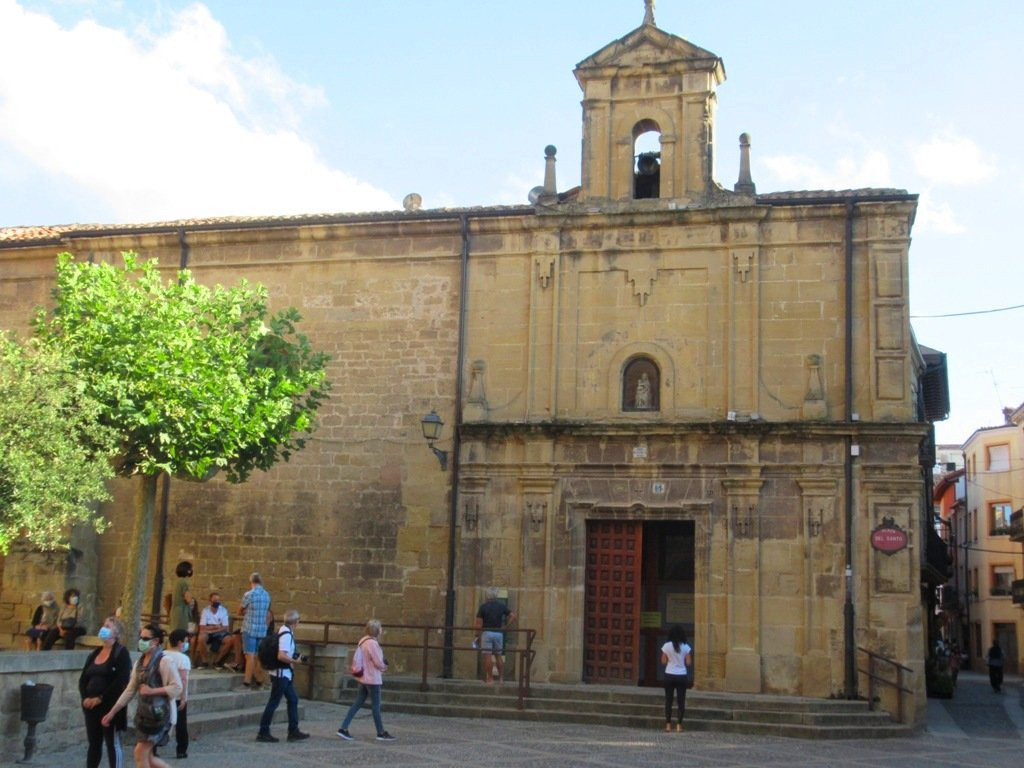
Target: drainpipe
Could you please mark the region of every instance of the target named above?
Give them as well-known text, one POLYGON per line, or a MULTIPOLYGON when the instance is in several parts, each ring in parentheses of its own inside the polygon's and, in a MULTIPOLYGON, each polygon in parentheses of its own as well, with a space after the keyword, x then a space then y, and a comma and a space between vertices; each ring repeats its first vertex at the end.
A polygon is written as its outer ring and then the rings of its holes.
MULTIPOLYGON (((966 630, 966 635, 963 639, 963 645, 968 651, 968 668, 970 668, 970 661, 973 656, 971 647, 973 639, 971 620, 971 599, 972 601, 969 561, 970 543, 969 516, 969 470, 966 453, 962 453, 964 468, 964 492, 962 522, 964 534, 962 547, 963 555, 964 597, 966 630)), ((982 650, 979 646, 977 652, 980 657, 982 650)))
MULTIPOLYGON (((161 594, 163 590, 163 573, 165 558, 165 551, 168 528, 169 510, 170 475, 164 473, 163 478, 163 485, 160 506, 160 513, 156 551, 155 573, 151 609, 151 613, 155 616, 160 615, 162 611, 161 594)), ((177 231, 180 251, 179 260, 179 270, 187 269, 189 252, 185 229, 180 227, 177 231)))
POLYGON ((451 458, 452 466, 449 515, 447 576, 445 608, 442 675, 445 679, 453 677, 453 629, 455 617, 455 601, 456 597, 455 580, 458 496, 460 460, 460 429, 462 421, 463 378, 466 338, 466 325, 468 282, 468 267, 470 248, 467 214, 463 213, 459 215, 462 242, 460 272, 457 352, 455 385, 454 422, 452 431, 453 441, 451 458))
MULTIPOLYGON (((852 454, 853 440, 852 429, 845 439, 844 478, 845 553, 846 558, 844 617, 845 676, 845 690, 847 699, 856 699, 856 661, 855 624, 853 594, 853 562, 854 552, 852 526, 854 501, 853 484, 853 458, 852 454)), ((850 200, 846 204, 845 235, 845 282, 844 301, 845 305, 844 354, 845 388, 845 421, 852 426, 853 415, 853 226, 855 204, 850 200)))

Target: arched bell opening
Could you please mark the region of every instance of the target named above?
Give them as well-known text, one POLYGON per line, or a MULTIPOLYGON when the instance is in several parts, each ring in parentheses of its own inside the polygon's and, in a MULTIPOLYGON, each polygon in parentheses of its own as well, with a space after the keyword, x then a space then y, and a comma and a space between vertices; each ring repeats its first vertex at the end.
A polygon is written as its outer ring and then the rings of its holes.
POLYGON ((661 153, 661 129, 656 121, 647 119, 637 123, 633 130, 633 199, 650 199, 660 197, 661 153))

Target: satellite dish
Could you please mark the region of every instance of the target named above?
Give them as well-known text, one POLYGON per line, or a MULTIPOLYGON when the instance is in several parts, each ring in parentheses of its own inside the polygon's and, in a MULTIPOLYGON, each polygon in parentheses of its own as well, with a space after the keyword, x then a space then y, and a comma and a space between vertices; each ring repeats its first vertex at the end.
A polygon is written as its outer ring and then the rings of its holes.
POLYGON ((536 186, 529 191, 528 195, 528 199, 529 203, 533 205, 537 205, 541 197, 544 193, 544 186, 536 186))
POLYGON ((402 205, 405 211, 410 212, 419 210, 422 203, 422 197, 417 193, 411 193, 404 196, 402 205))

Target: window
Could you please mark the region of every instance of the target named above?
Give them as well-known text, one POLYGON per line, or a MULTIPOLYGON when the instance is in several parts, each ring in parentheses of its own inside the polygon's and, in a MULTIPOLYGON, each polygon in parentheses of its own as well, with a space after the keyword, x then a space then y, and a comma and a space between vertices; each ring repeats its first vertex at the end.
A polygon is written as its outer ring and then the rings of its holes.
POLYGON ((997 565, 992 567, 991 576, 991 585, 990 594, 994 596, 1010 596, 1012 593, 1012 582, 1014 581, 1015 571, 1013 565, 997 565))
POLYGON ((1010 460, 1009 445, 1006 444, 986 446, 987 458, 987 465, 986 469, 990 472, 1001 472, 1010 470, 1010 460))
POLYGON ((990 535, 1009 535, 1011 532, 1011 522, 1012 508, 1009 503, 997 503, 990 506, 990 535))
POLYGON ((660 372, 655 362, 648 357, 636 357, 629 361, 623 370, 622 387, 622 411, 658 411, 660 407, 660 372))

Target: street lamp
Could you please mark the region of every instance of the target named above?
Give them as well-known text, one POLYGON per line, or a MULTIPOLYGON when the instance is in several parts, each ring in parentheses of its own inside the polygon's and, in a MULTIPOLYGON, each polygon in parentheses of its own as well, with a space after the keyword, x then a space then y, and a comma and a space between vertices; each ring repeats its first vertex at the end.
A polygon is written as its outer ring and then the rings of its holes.
POLYGON ((440 438, 444 423, 438 415, 434 409, 420 421, 423 435, 428 442, 428 446, 438 459, 442 471, 447 471, 448 453, 439 449, 434 446, 434 442, 440 438))

